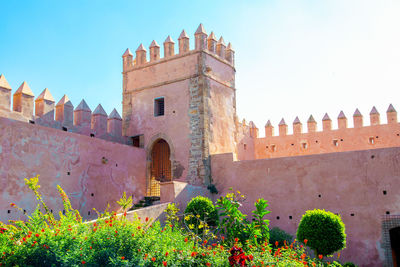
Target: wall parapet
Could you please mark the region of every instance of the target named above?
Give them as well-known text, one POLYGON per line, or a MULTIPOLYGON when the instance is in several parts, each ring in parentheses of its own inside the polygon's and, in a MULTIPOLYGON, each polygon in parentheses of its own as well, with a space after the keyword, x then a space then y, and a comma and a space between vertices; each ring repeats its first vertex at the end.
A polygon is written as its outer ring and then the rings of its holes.
MULTIPOLYGON (((385 124, 381 124, 380 115, 376 107, 373 107, 369 115, 370 119, 370 125, 366 126, 363 123, 363 116, 357 108, 353 115, 353 128, 348 128, 348 121, 343 111, 340 112, 337 118, 338 128, 332 129, 332 120, 326 112, 322 120, 322 131, 317 131, 317 123, 312 115, 310 117, 307 122, 307 131, 303 132, 302 124, 298 117, 293 121, 293 134, 288 134, 288 126, 283 118, 279 124, 279 134, 274 136, 274 127, 269 120, 265 126, 265 137, 260 138, 258 135, 258 129, 253 122, 248 123, 249 136, 252 140, 254 149, 253 154, 255 159, 280 157, 349 151, 400 146, 400 125, 397 119, 397 112, 391 103, 386 112, 387 119, 385 124)), ((241 157, 239 154, 239 159, 249 157, 241 157)), ((251 153, 248 150, 247 154, 251 153)))
POLYGON ((1 73, 0 78, 0 117, 5 117, 11 119, 27 122, 61 130, 85 135, 123 144, 130 144, 129 138, 122 136, 122 121, 121 117, 115 109, 108 115, 104 110, 100 103, 93 113, 83 98, 80 104, 75 108, 66 94, 55 105, 55 101, 48 88, 45 88, 42 92, 36 99, 28 83, 24 81, 12 97, 12 107, 11 104, 11 93, 12 89, 5 78, 1 73))
POLYGON ((136 51, 136 58, 133 60, 133 55, 128 47, 122 56, 123 60, 123 70, 124 72, 128 71, 155 63, 174 58, 176 58, 194 51, 205 51, 233 67, 234 65, 234 50, 231 43, 226 46, 222 36, 220 38, 218 42, 213 32, 208 36, 202 24, 200 24, 195 33, 195 47, 192 51, 189 44, 190 40, 185 30, 182 31, 178 39, 179 44, 178 45, 179 49, 177 55, 175 52, 175 43, 169 35, 163 43, 164 49, 164 57, 160 57, 160 47, 154 39, 149 47, 150 53, 150 57, 147 61, 147 51, 143 44, 140 44, 136 51))

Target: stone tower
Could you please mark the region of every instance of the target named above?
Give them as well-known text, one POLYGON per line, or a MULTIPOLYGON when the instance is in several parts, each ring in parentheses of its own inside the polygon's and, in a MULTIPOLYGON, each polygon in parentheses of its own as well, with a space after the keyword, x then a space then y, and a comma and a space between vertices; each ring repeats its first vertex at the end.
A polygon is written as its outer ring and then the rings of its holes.
POLYGON ((142 44, 137 48, 135 61, 129 48, 123 55, 123 134, 132 138, 134 144, 143 146, 148 152, 148 169, 152 164, 152 149, 156 141, 162 139, 168 143, 170 151, 171 177, 175 180, 187 181, 192 184, 210 184, 210 155, 224 153, 235 152, 236 116, 236 104, 234 54, 231 44, 226 47, 222 37, 215 46, 215 37, 207 39, 207 33, 201 23, 195 33, 195 49, 189 50, 189 38, 184 30, 178 40, 179 52, 175 53, 175 42, 169 35, 164 43, 164 57, 160 58, 160 48, 154 40, 150 46, 151 58, 147 60, 147 51, 142 44))

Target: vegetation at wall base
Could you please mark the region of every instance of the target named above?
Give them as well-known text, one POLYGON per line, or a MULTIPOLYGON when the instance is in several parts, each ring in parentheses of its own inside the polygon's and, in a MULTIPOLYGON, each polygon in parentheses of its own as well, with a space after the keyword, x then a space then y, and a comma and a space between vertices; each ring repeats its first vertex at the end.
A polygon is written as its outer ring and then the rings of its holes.
MULTIPOLYGON (((39 204, 34 213, 29 216, 26 222, 20 221, 13 221, 9 224, 0 223, 0 266, 330 266, 342 266, 335 263, 329 263, 323 258, 311 258, 302 244, 296 241, 289 243, 284 241, 283 245, 273 250, 267 239, 267 220, 263 218, 267 213, 267 202, 261 198, 256 202, 253 214, 254 221, 248 226, 241 226, 240 230, 254 235, 255 229, 260 230, 254 236, 243 240, 237 237, 230 239, 221 234, 221 228, 226 227, 222 222, 211 228, 204 220, 200 225, 205 229, 201 233, 187 227, 184 217, 189 214, 179 214, 179 210, 174 204, 170 204, 166 210, 167 220, 164 226, 158 221, 153 222, 150 218, 128 220, 126 211, 121 214, 111 212, 98 213, 99 217, 96 221, 88 222, 82 222, 79 212, 73 209, 65 192, 59 187, 58 189, 64 203, 65 215, 60 212, 58 220, 44 208, 46 204, 39 192, 40 187, 37 178, 27 180, 28 186, 33 190, 38 200, 39 204)), ((221 197, 221 201, 226 203, 238 200, 230 193, 225 197, 221 197), (228 197, 228 202, 223 200, 228 197)), ((131 201, 124 196, 119 202, 126 209, 131 201)), ((24 212, 15 204, 11 202, 11 206, 24 212)))
POLYGON ((297 232, 297 238, 300 240, 307 240, 307 246, 314 250, 316 255, 322 255, 327 256, 345 248, 346 246, 346 241, 345 226, 340 217, 340 216, 328 211, 317 209, 306 211, 299 224, 297 232))
POLYGON ((285 243, 292 243, 293 239, 293 236, 283 230, 278 227, 275 227, 271 229, 269 233, 270 234, 270 238, 269 243, 274 246, 274 248, 280 247, 284 246, 285 243))

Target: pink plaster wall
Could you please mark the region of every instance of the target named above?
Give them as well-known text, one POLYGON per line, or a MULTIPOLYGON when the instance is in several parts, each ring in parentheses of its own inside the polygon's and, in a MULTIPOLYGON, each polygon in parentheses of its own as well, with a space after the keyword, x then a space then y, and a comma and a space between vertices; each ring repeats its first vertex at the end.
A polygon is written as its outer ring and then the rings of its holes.
POLYGON ((56 185, 60 185, 71 199, 73 207, 79 209, 84 218, 96 218, 93 208, 103 211, 109 202, 112 209, 118 208, 116 202, 125 190, 128 195, 133 195, 135 203, 145 195, 145 176, 146 156, 144 150, 130 146, 106 141, 77 134, 0 117, 0 221, 6 221, 10 219, 24 218, 16 210, 10 207, 10 203, 14 202, 29 213, 33 211, 36 206, 34 196, 24 184, 24 178, 40 175, 41 191, 46 202, 53 211, 57 212, 63 209, 61 200, 56 189, 56 185), (105 164, 101 158, 107 159, 105 164), (90 210, 91 215, 87 215, 90 210))
POLYGON ((188 154, 190 147, 189 136, 190 132, 188 111, 189 107, 189 94, 188 90, 189 84, 189 79, 177 82, 163 85, 146 90, 142 90, 132 93, 129 97, 132 104, 132 113, 128 130, 126 131, 127 136, 132 136, 140 134, 144 134, 144 146, 149 152, 152 145, 157 138, 161 138, 166 139, 171 149, 173 159, 179 170, 174 175, 174 179, 184 179, 186 176, 188 160, 188 154), (165 109, 165 116, 154 117, 154 99, 160 97, 164 97, 165 109))
MULTIPOLYGON (((386 124, 379 124, 361 127, 351 128, 343 128, 313 132, 312 131, 279 136, 269 135, 265 137, 259 138, 255 136, 251 137, 249 126, 242 126, 243 130, 238 132, 238 148, 239 154, 238 158, 242 160, 272 158, 303 155, 309 155, 325 153, 351 151, 400 146, 400 126, 397 119, 386 124), (373 137, 373 144, 369 139, 373 137), (333 144, 336 139, 337 145, 333 144), (247 149, 243 148, 246 143, 247 149), (271 148, 275 145, 275 149, 271 148)), ((393 113, 388 113, 389 118, 393 113)), ((266 133, 268 131, 266 126, 266 133)))
POLYGON ((205 71, 208 81, 210 87, 209 106, 210 139, 209 143, 210 149, 210 154, 215 154, 232 152, 236 152, 236 138, 235 140, 236 127, 235 123, 236 113, 235 74, 235 69, 229 64, 211 55, 206 54, 205 59, 205 71))
POLYGON ((400 123, 386 124, 362 127, 360 128, 347 128, 321 132, 305 133, 297 135, 277 136, 255 139, 255 158, 267 158, 287 156, 306 155, 333 152, 349 151, 389 147, 400 146, 400 123), (272 143, 276 145, 276 151, 272 152, 270 147, 272 143), (307 148, 303 148, 302 143, 307 142, 307 148), (370 143, 369 138, 374 138, 374 144, 370 143), (334 145, 333 140, 337 140, 338 146, 334 145))
POLYGON ((239 190, 248 197, 243 207, 244 211, 249 215, 257 198, 263 197, 269 201, 269 208, 272 212, 267 216, 272 226, 278 226, 294 235, 302 215, 307 210, 317 208, 324 209, 340 214, 346 226, 347 240, 347 248, 342 252, 341 259, 352 261, 362 266, 382 266, 384 257, 381 241, 382 217, 388 211, 392 214, 400 214, 400 200, 397 193, 400 189, 400 185, 397 181, 400 177, 400 147, 337 153, 331 153, 316 155, 242 161, 233 161, 232 154, 213 155, 212 160, 212 178, 222 196, 227 193, 229 187, 239 190), (382 194, 385 189, 387 194, 382 194))

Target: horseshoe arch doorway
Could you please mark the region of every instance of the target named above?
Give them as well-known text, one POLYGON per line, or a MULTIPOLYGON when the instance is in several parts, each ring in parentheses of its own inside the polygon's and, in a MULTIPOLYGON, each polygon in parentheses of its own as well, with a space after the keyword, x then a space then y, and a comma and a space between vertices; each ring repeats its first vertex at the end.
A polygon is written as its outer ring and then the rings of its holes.
POLYGON ((160 196, 160 182, 167 182, 172 180, 172 175, 171 162, 170 158, 171 154, 170 148, 167 142, 163 139, 157 139, 153 144, 150 155, 151 157, 150 169, 150 173, 149 178, 147 184, 147 196, 160 196))

